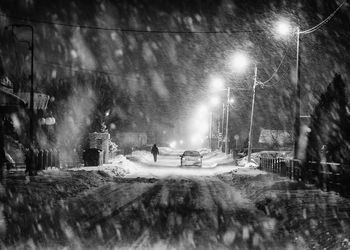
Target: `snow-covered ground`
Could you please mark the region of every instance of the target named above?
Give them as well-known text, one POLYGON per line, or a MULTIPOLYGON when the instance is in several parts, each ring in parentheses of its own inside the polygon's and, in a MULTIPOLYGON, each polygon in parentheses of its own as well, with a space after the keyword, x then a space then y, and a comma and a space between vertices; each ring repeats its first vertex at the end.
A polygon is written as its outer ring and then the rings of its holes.
MULTIPOLYGON (((135 151, 130 155, 125 156, 119 155, 103 166, 87 166, 89 167, 82 166, 78 168, 69 169, 72 171, 102 171, 112 176, 122 175, 126 174, 128 178, 142 177, 161 178, 172 176, 211 176, 240 169, 240 172, 248 174, 250 173, 255 174, 254 168, 258 166, 255 161, 248 163, 246 157, 237 162, 235 162, 231 155, 227 155, 220 151, 213 151, 203 148, 198 150, 203 156, 202 167, 194 166, 187 166, 181 167, 180 162, 180 155, 185 151, 181 149, 174 149, 166 147, 159 147, 160 154, 156 163, 154 161, 151 153, 143 150, 135 151), (247 169, 242 171, 242 167, 247 169)), ((257 157, 255 154, 252 158, 257 157)))
POLYGON ((134 151, 131 156, 127 156, 128 162, 124 165, 131 173, 127 176, 131 178, 138 177, 151 177, 162 178, 172 176, 212 176, 218 174, 235 170, 238 168, 231 155, 226 155, 223 153, 218 151, 205 153, 203 158, 202 167, 194 166, 188 166, 180 167, 180 155, 184 150, 174 150, 166 149, 168 150, 161 149, 157 162, 154 162, 152 154, 146 151, 134 151))
MULTIPOLYGON (((178 151, 165 148, 159 157, 159 162, 155 163, 150 152, 138 151, 127 157, 119 156, 110 163, 100 167, 84 167, 72 170, 47 170, 32 178, 27 182, 20 176, 13 176, 7 179, 5 188, 2 193, 5 197, 3 207, 3 215, 0 219, 0 247, 14 249, 253 249, 349 249, 350 221, 350 200, 333 193, 327 193, 310 186, 258 170, 244 159, 235 164, 231 157, 218 152, 206 152, 203 162, 205 167, 179 167, 178 151)), ((258 154, 254 154, 253 159, 257 159, 258 154)))

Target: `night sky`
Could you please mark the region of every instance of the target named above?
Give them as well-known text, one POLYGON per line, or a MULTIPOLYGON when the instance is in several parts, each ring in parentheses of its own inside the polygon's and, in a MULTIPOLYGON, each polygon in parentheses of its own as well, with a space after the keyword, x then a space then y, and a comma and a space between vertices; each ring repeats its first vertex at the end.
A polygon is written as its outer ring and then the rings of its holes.
MULTIPOLYGON (((288 19, 303 30, 315 26, 333 12, 342 1, 307 0, 303 1, 240 1, 234 0, 212 1, 207 0, 165 1, 36 1, 2 0, 0 4, 0 28, 12 23, 26 23, 32 25, 35 31, 35 89, 56 97, 52 108, 63 119, 70 111, 75 120, 90 117, 92 121, 97 112, 101 118, 108 111, 107 125, 115 124, 114 130, 159 130, 183 127, 199 103, 208 102, 210 75, 221 75, 229 87, 252 88, 253 66, 242 74, 238 74, 230 68, 229 59, 233 52, 238 50, 245 51, 258 66, 258 80, 263 81, 269 78, 284 58, 279 70, 269 83, 269 87, 257 89, 257 110, 256 121, 259 127, 291 129, 292 123, 292 105, 295 94, 292 78, 295 69, 296 51, 295 35, 285 39, 278 39, 273 32, 274 23, 281 18, 288 19)), ((316 32, 301 37, 301 63, 300 80, 302 84, 302 114, 310 114, 319 96, 337 72, 349 80, 350 20, 349 4, 345 4, 331 20, 316 32)), ((1 56, 6 72, 23 89, 27 88, 25 75, 29 73, 30 52, 23 46, 8 38, 7 32, 2 32, 1 56)), ((237 101, 232 116, 231 130, 237 133, 247 129, 251 96, 249 91, 233 91, 237 101)), ((16 30, 16 36, 21 36, 24 30, 16 30)))

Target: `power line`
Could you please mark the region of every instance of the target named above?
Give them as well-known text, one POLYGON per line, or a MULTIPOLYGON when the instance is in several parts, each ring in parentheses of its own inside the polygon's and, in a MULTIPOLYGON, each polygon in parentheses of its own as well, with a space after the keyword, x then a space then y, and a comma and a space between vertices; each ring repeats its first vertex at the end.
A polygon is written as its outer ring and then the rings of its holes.
POLYGON ((103 71, 91 69, 84 68, 78 67, 80 68, 76 68, 72 66, 60 64, 55 62, 45 61, 37 61, 36 59, 35 63, 52 67, 55 67, 66 68, 73 71, 78 72, 85 71, 90 72, 101 73, 99 74, 113 75, 120 76, 120 74, 115 73, 111 71, 103 71))
POLYGON ((276 70, 274 72, 269 79, 263 82, 261 82, 259 83, 263 85, 271 81, 274 76, 276 75, 280 68, 285 58, 286 54, 284 54, 283 58, 282 58, 280 63, 276 70))
POLYGON ((23 18, 15 16, 3 14, 0 14, 0 16, 8 18, 15 19, 27 22, 54 25, 76 28, 88 29, 108 31, 130 32, 135 33, 155 33, 162 34, 166 33, 173 34, 221 34, 244 33, 255 33, 266 32, 262 29, 250 30, 233 30, 229 29, 225 30, 211 30, 201 31, 169 30, 163 30, 141 29, 124 28, 112 27, 105 27, 90 25, 86 25, 74 24, 59 22, 54 22, 45 20, 41 20, 29 18, 23 18))
POLYGON ((285 77, 288 72, 286 71, 284 71, 281 77, 277 82, 267 85, 263 85, 263 87, 273 87, 280 83, 283 78, 285 77))
POLYGON ((302 31, 298 32, 301 34, 309 34, 316 31, 324 25, 331 20, 331 19, 339 10, 346 2, 348 0, 344 0, 336 9, 336 10, 331 13, 328 17, 321 22, 315 26, 309 29, 302 31))

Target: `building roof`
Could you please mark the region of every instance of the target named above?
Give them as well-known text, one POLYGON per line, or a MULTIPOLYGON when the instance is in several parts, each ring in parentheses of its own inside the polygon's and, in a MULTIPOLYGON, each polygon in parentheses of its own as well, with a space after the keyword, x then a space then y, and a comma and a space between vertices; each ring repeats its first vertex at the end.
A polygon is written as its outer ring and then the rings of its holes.
POLYGON ((0 113, 10 113, 18 111, 20 108, 24 108, 26 106, 26 102, 22 99, 16 95, 9 92, 5 90, 0 88, 0 113))

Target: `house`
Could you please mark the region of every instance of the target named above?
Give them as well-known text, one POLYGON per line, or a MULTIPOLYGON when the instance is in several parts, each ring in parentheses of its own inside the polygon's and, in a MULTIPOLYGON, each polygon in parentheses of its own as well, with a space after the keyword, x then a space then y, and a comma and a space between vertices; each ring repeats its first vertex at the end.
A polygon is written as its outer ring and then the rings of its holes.
POLYGON ((275 148, 292 146, 293 142, 293 135, 291 131, 262 129, 261 130, 259 138, 259 144, 264 148, 275 149, 275 148))

